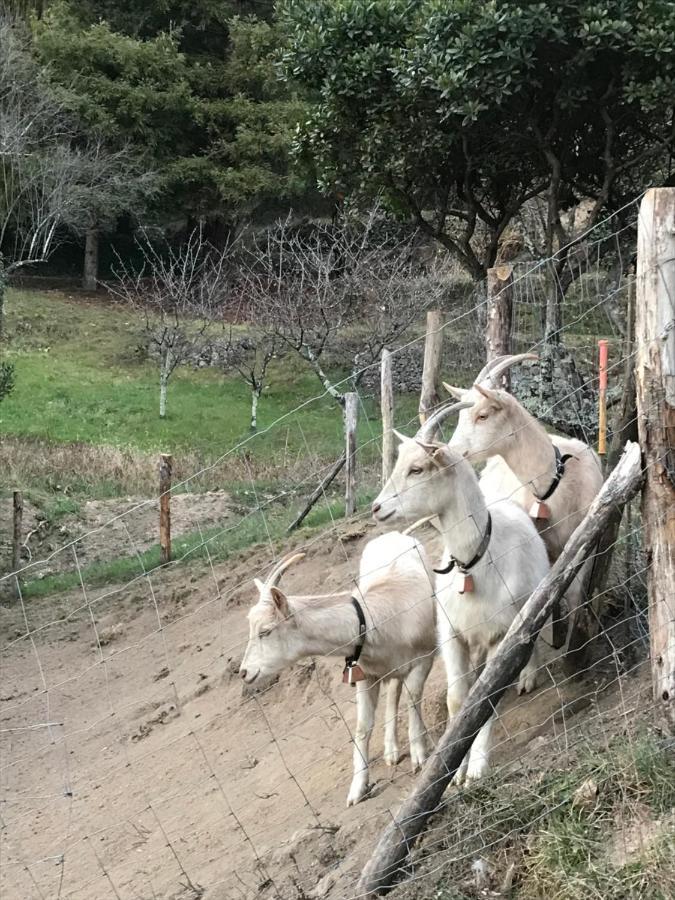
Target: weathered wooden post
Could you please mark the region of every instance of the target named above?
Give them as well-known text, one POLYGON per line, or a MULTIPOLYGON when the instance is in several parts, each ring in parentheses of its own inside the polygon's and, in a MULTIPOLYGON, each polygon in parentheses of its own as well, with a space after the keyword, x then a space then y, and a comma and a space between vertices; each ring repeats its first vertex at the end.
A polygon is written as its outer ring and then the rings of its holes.
POLYGON ((381 405, 382 427, 382 484, 386 483, 394 467, 396 458, 396 450, 395 437, 393 432, 394 422, 394 407, 393 384, 391 354, 388 349, 383 349, 381 359, 381 405))
MULTIPOLYGON (((12 552, 12 571, 16 573, 21 567, 22 526, 23 520, 23 496, 21 491, 15 490, 13 493, 13 529, 12 552)), ((16 591, 18 595, 18 585, 16 591)))
MULTIPOLYGON (((485 338, 487 362, 497 357, 511 353, 512 315, 513 293, 513 267, 509 265, 501 265, 487 270, 487 322, 485 338)), ((510 388, 510 375, 508 369, 501 377, 501 386, 506 389, 510 388)))
POLYGON ((608 345, 607 339, 601 339, 598 341, 599 353, 599 382, 598 405, 598 454, 604 457, 606 452, 607 410, 606 394, 607 388, 608 345))
POLYGON ((345 424, 346 456, 346 487, 345 498, 346 508, 345 512, 346 516, 354 515, 356 508, 356 433, 358 410, 358 393, 348 391, 345 395, 345 424))
POLYGON ((635 323, 636 335, 636 382, 639 435, 647 476, 642 495, 642 515, 645 546, 650 563, 647 575, 653 694, 671 727, 675 728, 675 307, 675 188, 650 189, 641 202, 638 229, 635 323))
POLYGON ((421 392, 419 406, 419 416, 421 424, 425 422, 430 411, 440 403, 439 387, 442 361, 442 352, 443 338, 441 310, 428 310, 425 342, 421 392))
POLYGON ((160 512, 160 562, 164 564, 170 562, 171 558, 171 517, 170 508, 172 473, 172 454, 161 454, 159 470, 160 512))

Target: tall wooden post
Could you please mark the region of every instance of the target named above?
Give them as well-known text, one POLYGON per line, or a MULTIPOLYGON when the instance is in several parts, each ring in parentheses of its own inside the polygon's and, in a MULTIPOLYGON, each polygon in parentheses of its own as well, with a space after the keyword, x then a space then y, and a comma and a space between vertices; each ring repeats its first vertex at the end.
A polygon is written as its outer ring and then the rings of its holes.
POLYGON ((598 449, 597 451, 600 456, 605 456, 606 452, 607 408, 606 398, 607 384, 608 350, 608 342, 605 338, 598 341, 599 353, 599 382, 598 405, 598 449))
POLYGON ((346 516, 354 515, 356 508, 356 433, 358 410, 358 393, 348 391, 345 395, 345 429, 346 451, 346 490, 345 494, 346 516))
POLYGON ((424 353, 422 384, 419 406, 419 416, 421 424, 425 422, 431 410, 439 404, 440 400, 439 387, 441 370, 443 337, 441 310, 430 310, 427 314, 427 326, 424 353))
POLYGON ((23 518, 23 494, 16 489, 13 493, 13 529, 12 552, 12 571, 16 573, 21 567, 22 526, 23 518))
POLYGON ((159 475, 160 507, 160 560, 162 564, 170 562, 171 558, 171 518, 170 509, 172 474, 172 455, 163 453, 160 458, 159 475))
MULTIPOLYGON (((511 265, 501 265, 487 270, 487 322, 485 338, 487 362, 499 356, 511 354, 513 287, 513 269, 511 265)), ((501 377, 501 386, 507 390, 510 386, 510 377, 508 369, 501 377)))
POLYGON ((638 241, 635 324, 636 332, 636 380, 639 435, 647 477, 642 495, 642 514, 645 546, 650 563, 647 576, 653 693, 671 726, 675 728, 675 301, 675 188, 650 189, 642 200, 638 224, 638 241))
POLYGON ((396 458, 396 452, 395 437, 393 432, 394 422, 394 407, 393 384, 391 354, 389 350, 383 349, 381 359, 381 405, 382 427, 382 484, 386 483, 392 472, 396 458))

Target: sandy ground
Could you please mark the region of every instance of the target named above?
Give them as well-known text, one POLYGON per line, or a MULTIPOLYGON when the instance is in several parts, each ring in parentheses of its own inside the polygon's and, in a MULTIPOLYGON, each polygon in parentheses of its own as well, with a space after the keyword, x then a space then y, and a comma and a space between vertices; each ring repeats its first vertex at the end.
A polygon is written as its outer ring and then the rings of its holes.
MULTIPOLYGON (((341 660, 322 659, 297 665, 263 694, 245 694, 237 671, 247 635, 246 609, 252 598, 251 577, 269 569, 272 552, 263 545, 211 570, 183 567, 160 572, 122 588, 82 592, 30 602, 26 609, 28 634, 21 609, 6 604, 2 609, 2 676, 0 694, 2 861, 0 892, 3 900, 61 899, 104 900, 271 898, 287 900, 324 896, 337 900, 354 896, 357 877, 375 839, 413 783, 408 758, 391 770, 378 757, 373 766, 373 796, 353 809, 345 806, 351 771, 351 733, 354 723, 353 689, 341 684, 341 660)), ((526 698, 506 697, 495 732, 495 766, 536 766, 547 763, 580 719, 590 716, 605 696, 615 706, 618 696, 600 692, 609 678, 597 671, 573 682, 564 680, 557 663, 545 668, 540 690, 526 698)), ((348 586, 369 528, 344 526, 338 535, 328 532, 313 539, 305 562, 289 572, 285 584, 289 591, 334 590, 348 586)), ((423 715, 436 738, 443 727, 443 677, 438 661, 427 686, 423 715)), ((382 751, 382 733, 377 727, 371 748, 377 757, 382 751)), ((461 812, 462 792, 452 787, 448 795, 461 812)))

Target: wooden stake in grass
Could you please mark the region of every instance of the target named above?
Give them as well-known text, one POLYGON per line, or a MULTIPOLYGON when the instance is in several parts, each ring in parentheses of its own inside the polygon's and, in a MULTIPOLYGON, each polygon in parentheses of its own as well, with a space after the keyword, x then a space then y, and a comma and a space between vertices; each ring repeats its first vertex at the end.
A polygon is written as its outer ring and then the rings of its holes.
POLYGON ((164 564, 170 562, 171 558, 171 519, 170 508, 172 473, 172 455, 163 453, 160 458, 159 475, 160 507, 160 562, 164 564))
POLYGON ((396 450, 395 437, 393 432, 394 422, 394 407, 393 384, 391 354, 389 350, 383 349, 381 359, 381 405, 382 427, 382 485, 386 483, 394 467, 396 459, 396 450))
POLYGON ((427 317, 427 329, 425 343, 421 393, 419 405, 419 415, 420 423, 424 424, 431 410, 439 404, 440 400, 439 387, 441 370, 443 337, 441 310, 428 310, 427 317))
POLYGON ((345 429, 346 451, 346 489, 345 498, 346 508, 345 512, 346 516, 354 515, 356 508, 356 433, 358 409, 358 393, 348 391, 345 395, 345 429))
POLYGON ((23 517, 23 497, 21 491, 15 490, 13 493, 13 530, 12 553, 12 570, 14 573, 18 572, 21 566, 22 527, 23 517))
POLYGON ((652 676, 654 698, 671 726, 675 730, 675 357, 675 188, 650 189, 641 202, 638 224, 638 242, 635 315, 637 416, 640 441, 645 457, 647 477, 642 496, 642 515, 645 546, 650 564, 647 573, 652 676))
POLYGON ((607 380, 608 348, 608 341, 604 339, 598 340, 599 354, 599 405, 598 414, 599 418, 598 441, 598 454, 604 456, 606 452, 607 408, 606 400, 607 380))
MULTIPOLYGON (((513 267, 509 265, 503 265, 488 269, 487 276, 487 324, 485 338, 487 363, 499 356, 511 353, 512 312, 513 292, 513 267)), ((508 369, 500 378, 500 386, 506 390, 510 388, 510 374, 508 369)))

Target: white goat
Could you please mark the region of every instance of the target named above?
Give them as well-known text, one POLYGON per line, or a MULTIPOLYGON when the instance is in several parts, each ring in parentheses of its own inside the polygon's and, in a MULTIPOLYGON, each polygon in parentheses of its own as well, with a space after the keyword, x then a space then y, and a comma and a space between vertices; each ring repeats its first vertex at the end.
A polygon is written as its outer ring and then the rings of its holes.
POLYGON ((430 751, 430 743, 420 711, 423 689, 435 656, 433 576, 422 545, 410 535, 396 532, 379 536, 367 544, 361 557, 358 587, 353 593, 305 596, 287 596, 276 586, 283 571, 305 554, 293 553, 283 558, 264 582, 254 580, 260 596, 248 615, 250 635, 239 673, 247 684, 276 674, 305 656, 320 655, 358 657, 353 672, 356 689, 357 723, 354 737, 353 778, 347 800, 348 807, 357 803, 368 794, 369 743, 381 684, 387 684, 385 723, 384 758, 387 765, 396 765, 399 760, 396 728, 399 699, 404 686, 408 705, 410 754, 413 770, 420 768, 430 751), (366 620, 361 629, 360 615, 366 620), (354 653, 362 642, 362 651, 354 653))
MULTIPOLYGON (((549 435, 541 424, 511 395, 497 387, 499 377, 508 367, 527 359, 538 359, 533 353, 501 357, 484 367, 469 390, 444 385, 455 398, 470 404, 461 413, 449 447, 474 463, 489 460, 479 482, 488 498, 508 498, 519 504, 534 520, 546 545, 551 563, 557 559, 570 536, 582 520, 604 480, 598 457, 588 445, 577 439, 549 435)), ((569 610, 576 610, 583 601, 584 587, 592 562, 588 561, 566 593, 569 610)))
MULTIPOLYGON (((520 507, 510 502, 494 503, 489 512, 475 472, 460 454, 433 439, 442 420, 463 403, 441 408, 420 430, 414 440, 398 435, 401 441, 394 471, 372 506, 376 521, 399 523, 422 516, 437 516, 445 547, 441 569, 437 570, 436 593, 438 601, 437 624, 440 648, 447 672, 447 700, 449 717, 455 716, 469 691, 476 669, 493 656, 500 641, 518 614, 520 608, 548 571, 549 565, 545 547, 533 523, 520 507)), ((456 781, 477 779, 487 771, 492 723, 491 718, 478 734, 456 777, 456 781)), ((537 656, 536 648, 520 676, 519 692, 529 692, 536 684, 537 656)))

